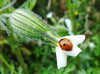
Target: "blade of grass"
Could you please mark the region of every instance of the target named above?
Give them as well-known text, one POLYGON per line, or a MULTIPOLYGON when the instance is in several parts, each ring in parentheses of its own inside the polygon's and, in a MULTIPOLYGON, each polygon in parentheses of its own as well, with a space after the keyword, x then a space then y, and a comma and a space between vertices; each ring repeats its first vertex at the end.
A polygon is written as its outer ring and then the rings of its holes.
POLYGON ((2 63, 3 61, 5 65, 16 74, 18 74, 9 64, 3 57, 0 53, 0 58, 2 61, 2 63))

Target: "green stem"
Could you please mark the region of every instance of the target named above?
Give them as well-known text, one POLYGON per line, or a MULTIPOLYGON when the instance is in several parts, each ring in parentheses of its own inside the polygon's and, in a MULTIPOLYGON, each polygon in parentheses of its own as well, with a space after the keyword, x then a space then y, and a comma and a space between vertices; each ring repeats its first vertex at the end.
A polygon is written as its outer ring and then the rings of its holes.
POLYGON ((27 68, 26 68, 23 57, 22 56, 21 52, 18 46, 18 43, 17 43, 15 38, 14 38, 13 34, 10 35, 11 41, 14 45, 12 45, 13 50, 14 48, 14 53, 15 53, 20 64, 23 70, 23 72, 24 74, 28 74, 27 68))
POLYGON ((74 15, 72 6, 71 1, 72 0, 66 0, 68 8, 70 12, 70 14, 69 15, 72 22, 72 31, 75 35, 76 33, 76 27, 74 15))
POLYGON ((16 51, 16 55, 23 69, 24 74, 28 74, 24 61, 23 56, 22 58, 21 52, 19 48, 17 48, 16 51))
POLYGON ((0 58, 2 61, 2 63, 3 61, 5 65, 16 74, 18 74, 9 64, 3 57, 0 53, 0 58))

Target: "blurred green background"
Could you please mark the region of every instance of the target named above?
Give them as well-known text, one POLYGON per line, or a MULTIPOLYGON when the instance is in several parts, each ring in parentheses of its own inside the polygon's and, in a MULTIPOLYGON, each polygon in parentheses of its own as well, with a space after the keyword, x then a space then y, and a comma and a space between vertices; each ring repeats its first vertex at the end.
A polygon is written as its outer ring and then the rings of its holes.
MULTIPOLYGON (((23 38, 18 38, 17 41, 14 39, 12 39, 11 35, 8 35, 4 28, 0 27, 0 53, 3 56, 13 69, 14 69, 20 74, 22 74, 22 68, 20 64, 17 59, 16 55, 15 54, 16 50, 15 49, 16 47, 20 49, 25 62, 25 64, 29 73, 30 74, 100 74, 100 0, 71 0, 71 4, 72 5, 68 6, 67 0, 17 0, 14 5, 4 10, 0 11, 0 22, 1 26, 3 24, 9 28, 10 30, 9 23, 10 25, 8 17, 7 19, 7 14, 5 17, 4 14, 12 13, 15 9, 22 8, 24 8, 28 10, 30 10, 36 13, 42 17, 44 21, 45 20, 60 36, 64 36, 69 35, 68 30, 68 28, 64 20, 64 19, 68 18, 72 18, 70 16, 71 13, 73 16, 73 20, 74 18, 75 24, 74 22, 76 32, 74 33, 77 35, 83 34, 86 36, 86 40, 81 44, 79 46, 82 50, 82 51, 76 58, 68 56, 68 65, 65 67, 58 70, 57 67, 55 51, 55 47, 49 44, 45 44, 40 41, 31 40, 21 39, 23 38), (52 17, 48 18, 45 16, 52 11, 52 17), (71 12, 69 8, 70 7, 72 8, 71 12)), ((1 59, 0 61, 0 74, 14 74, 12 70, 11 71, 1 59)), ((0 9, 1 9, 12 2, 14 0, 0 0, 0 9)))

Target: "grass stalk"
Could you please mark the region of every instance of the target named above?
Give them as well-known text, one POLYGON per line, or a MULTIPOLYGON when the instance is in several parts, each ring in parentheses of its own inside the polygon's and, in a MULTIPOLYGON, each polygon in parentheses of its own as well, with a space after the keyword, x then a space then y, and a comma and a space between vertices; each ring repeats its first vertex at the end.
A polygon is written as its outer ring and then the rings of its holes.
POLYGON ((70 16, 71 21, 72 25, 72 31, 75 35, 76 33, 76 28, 75 19, 72 6, 71 0, 66 0, 67 6, 70 12, 69 16, 70 16))
POLYGON ((9 64, 3 57, 0 53, 0 58, 5 65, 12 71, 16 74, 18 74, 9 64))

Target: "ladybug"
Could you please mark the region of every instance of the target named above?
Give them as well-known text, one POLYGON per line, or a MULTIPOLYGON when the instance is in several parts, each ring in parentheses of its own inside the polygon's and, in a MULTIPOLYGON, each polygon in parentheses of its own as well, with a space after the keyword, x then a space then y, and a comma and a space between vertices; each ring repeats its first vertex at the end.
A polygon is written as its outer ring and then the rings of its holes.
POLYGON ((67 51, 71 51, 73 47, 73 46, 72 42, 68 39, 66 38, 64 38, 59 41, 59 46, 60 46, 62 50, 67 51))

